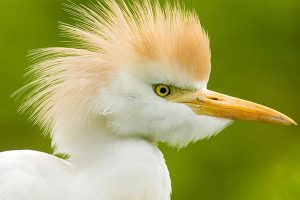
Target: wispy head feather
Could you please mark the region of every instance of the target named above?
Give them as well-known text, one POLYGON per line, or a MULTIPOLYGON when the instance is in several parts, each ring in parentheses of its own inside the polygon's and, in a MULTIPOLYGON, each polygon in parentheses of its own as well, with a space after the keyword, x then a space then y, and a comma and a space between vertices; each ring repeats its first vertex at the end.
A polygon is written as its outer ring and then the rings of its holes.
POLYGON ((209 40, 201 26, 198 18, 194 12, 186 10, 177 3, 160 5, 157 0, 135 1, 127 4, 122 0, 106 0, 102 3, 98 2, 89 6, 71 4, 67 6, 67 10, 76 21, 76 25, 60 24, 61 30, 70 40, 73 48, 49 48, 35 51, 32 55, 35 64, 31 66, 27 74, 31 81, 16 93, 28 93, 20 109, 21 111, 30 110, 31 119, 47 130, 52 129, 53 125, 65 114, 84 120, 91 114, 94 97, 98 95, 98 90, 108 84, 118 67, 125 64, 135 66, 140 62, 140 67, 150 67, 142 64, 146 62, 167 62, 194 80, 207 80, 210 72, 210 57, 209 40))

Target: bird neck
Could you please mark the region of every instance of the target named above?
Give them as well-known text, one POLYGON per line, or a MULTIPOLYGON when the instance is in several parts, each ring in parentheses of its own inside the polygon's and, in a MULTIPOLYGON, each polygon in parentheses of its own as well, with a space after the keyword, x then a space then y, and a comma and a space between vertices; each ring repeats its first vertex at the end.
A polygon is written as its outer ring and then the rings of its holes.
POLYGON ((113 156, 114 148, 127 148, 126 145, 133 147, 135 146, 139 146, 139 148, 149 148, 149 147, 157 149, 159 151, 155 144, 149 141, 144 138, 129 136, 118 135, 114 133, 108 128, 104 119, 98 119, 91 122, 83 124, 79 123, 75 123, 69 125, 65 122, 58 123, 53 132, 52 139, 52 144, 55 148, 56 153, 64 153, 68 154, 71 158, 71 160, 80 160, 81 163, 84 159, 87 163, 89 161, 85 159, 98 160, 107 155, 113 156))
MULTIPOLYGON (((171 191, 171 183, 168 170, 162 154, 156 145, 145 139, 137 137, 123 136, 112 133, 107 127, 105 121, 100 120, 92 123, 88 126, 80 126, 79 124, 71 126, 66 123, 62 123, 54 129, 53 136, 53 142, 57 147, 57 151, 70 154, 69 164, 84 183, 92 183, 87 186, 91 191, 99 192, 99 188, 105 188, 100 191, 111 197, 110 199, 141 199, 141 193, 144 199, 159 200, 169 200, 171 191)), ((105 196, 103 199, 109 199, 105 196)))

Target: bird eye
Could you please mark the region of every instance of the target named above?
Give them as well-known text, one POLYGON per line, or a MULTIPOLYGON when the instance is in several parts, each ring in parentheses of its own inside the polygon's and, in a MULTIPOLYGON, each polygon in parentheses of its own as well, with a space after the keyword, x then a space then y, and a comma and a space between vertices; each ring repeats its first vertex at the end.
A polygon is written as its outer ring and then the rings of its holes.
POLYGON ((161 97, 166 97, 171 94, 171 90, 169 86, 162 84, 158 84, 157 86, 156 84, 154 89, 156 94, 161 97))

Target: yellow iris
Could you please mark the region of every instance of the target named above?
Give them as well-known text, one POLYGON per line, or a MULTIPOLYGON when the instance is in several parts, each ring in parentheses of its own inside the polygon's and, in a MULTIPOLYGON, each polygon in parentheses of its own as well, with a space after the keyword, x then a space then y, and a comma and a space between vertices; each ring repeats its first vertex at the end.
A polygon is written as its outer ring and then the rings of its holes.
POLYGON ((159 84, 157 85, 156 85, 154 89, 156 94, 161 97, 166 97, 170 95, 171 93, 171 88, 168 86, 163 84, 159 84))

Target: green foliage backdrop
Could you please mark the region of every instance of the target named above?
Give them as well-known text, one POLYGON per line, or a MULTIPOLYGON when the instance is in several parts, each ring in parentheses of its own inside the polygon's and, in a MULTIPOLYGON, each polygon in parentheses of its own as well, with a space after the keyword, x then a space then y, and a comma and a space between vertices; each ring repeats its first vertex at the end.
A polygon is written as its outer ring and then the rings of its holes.
MULTIPOLYGON (((209 85, 210 89, 261 103, 280 110, 300 122, 300 83, 299 79, 300 65, 300 0, 294 0, 192 0, 184 0, 187 6, 196 9, 203 25, 210 35, 211 41, 213 68, 209 85)), ((293 200, 300 199, 300 127, 288 127, 249 122, 237 122, 215 137, 199 142, 179 151, 170 148, 164 145, 160 145, 164 152, 171 174, 173 189, 172 200, 196 199, 215 200, 293 200)), ((23 76, 24 70, 29 64, 26 57, 28 50, 38 48, 62 45, 59 41, 58 21, 71 22, 62 8, 63 0, 0 0, 0 7, 0 116, 0 151, 16 149, 30 149, 51 152, 50 141, 42 137, 38 128, 33 126, 26 120, 26 116, 17 114, 16 110, 20 102, 16 102, 8 96, 25 83, 23 76)), ((72 0, 77 3, 89 2, 82 0, 72 0)))

